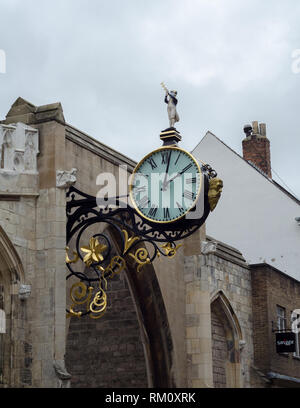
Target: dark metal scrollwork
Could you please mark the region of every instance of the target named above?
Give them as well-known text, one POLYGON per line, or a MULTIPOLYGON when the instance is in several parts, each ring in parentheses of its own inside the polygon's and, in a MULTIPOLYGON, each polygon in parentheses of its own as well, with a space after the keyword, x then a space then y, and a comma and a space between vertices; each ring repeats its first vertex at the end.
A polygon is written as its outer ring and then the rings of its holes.
POLYGON ((142 218, 133 207, 122 205, 119 197, 106 199, 105 206, 98 207, 96 198, 80 191, 71 185, 67 193, 67 233, 66 264, 69 272, 67 279, 74 277, 80 281, 72 285, 70 292, 71 305, 67 311, 67 316, 79 316, 88 315, 92 318, 96 319, 102 316, 106 309, 107 303, 107 280, 112 278, 126 268, 126 260, 132 260, 135 264, 138 273, 144 266, 152 262, 157 256, 174 257, 178 249, 182 244, 175 243, 193 234, 205 221, 210 211, 208 200, 209 179, 215 176, 212 169, 202 166, 204 178, 204 211, 201 218, 191 219, 185 218, 173 223, 166 225, 149 222, 142 218), (110 232, 117 237, 121 250, 116 255, 110 232), (89 228, 96 228, 98 232, 88 235, 89 228), (89 236, 89 244, 86 243, 85 235, 89 236), (71 241, 73 249, 69 248, 71 241), (78 269, 84 267, 84 271, 78 269))

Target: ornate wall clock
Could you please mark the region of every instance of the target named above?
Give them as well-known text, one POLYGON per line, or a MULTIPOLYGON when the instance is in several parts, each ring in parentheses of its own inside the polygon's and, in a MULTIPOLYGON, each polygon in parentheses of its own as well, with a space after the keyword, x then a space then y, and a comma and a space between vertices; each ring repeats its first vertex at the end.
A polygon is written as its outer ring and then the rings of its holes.
POLYGON ((79 316, 88 315, 94 319, 100 318, 107 308, 107 281, 126 268, 128 260, 134 261, 137 273, 158 256, 173 258, 182 243, 177 243, 191 235, 204 223, 210 212, 214 210, 220 197, 223 185, 222 180, 216 178, 217 174, 208 164, 198 162, 191 154, 177 145, 183 138, 173 125, 180 120, 176 108, 177 102, 177 91, 170 91, 162 84, 166 92, 164 100, 167 104, 170 127, 162 131, 160 135, 163 145, 145 156, 136 166, 130 180, 128 196, 130 205, 121 201, 121 197, 105 197, 105 206, 100 206, 96 198, 78 190, 72 185, 68 191, 67 214, 68 219, 66 228, 67 242, 66 264, 69 272, 67 278, 76 277, 79 281, 71 286, 70 292, 71 306, 67 310, 68 316, 79 316), (84 237, 88 236, 90 231, 90 243, 84 242, 84 237), (114 249, 115 240, 119 245, 117 254, 114 249), (94 229, 96 225, 101 228, 95 233, 94 229), (68 253, 73 247, 73 256, 68 253), (82 272, 87 269, 88 273, 82 272))
POLYGON ((137 165, 133 173, 130 185, 130 198, 134 207, 139 214, 150 222, 161 223, 169 223, 177 221, 185 216, 195 205, 199 197, 202 188, 203 178, 201 169, 195 158, 188 152, 176 146, 163 146, 145 156, 137 165))

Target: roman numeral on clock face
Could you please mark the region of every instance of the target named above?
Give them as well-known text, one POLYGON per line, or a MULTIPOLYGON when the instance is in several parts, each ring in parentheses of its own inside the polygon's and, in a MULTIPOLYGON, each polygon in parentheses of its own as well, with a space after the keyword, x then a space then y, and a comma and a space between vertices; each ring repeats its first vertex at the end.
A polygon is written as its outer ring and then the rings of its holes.
POLYGON ((150 209, 148 215, 152 217, 156 217, 155 216, 157 212, 158 208, 157 206, 153 204, 150 209))
POLYGON ((138 203, 138 207, 143 208, 145 208, 150 202, 149 198, 146 196, 144 196, 138 203))
POLYGON ((197 183, 196 182, 196 177, 194 177, 186 179, 186 183, 189 184, 197 183))
POLYGON ((169 157, 171 153, 172 152, 161 152, 161 157, 162 159, 161 164, 167 164, 169 157))
POLYGON ((170 218, 169 208, 167 207, 165 208, 163 208, 163 209, 164 218, 167 219, 165 218, 170 218))
POLYGON ((136 186, 138 187, 134 187, 134 192, 137 193, 146 192, 146 188, 147 190, 146 186, 136 186))
POLYGON ((176 165, 181 155, 181 153, 179 153, 175 162, 175 166, 176 165))
POLYGON ((157 165, 153 158, 151 158, 146 161, 151 165, 151 169, 153 170, 153 169, 157 168, 157 165))
POLYGON ((192 191, 185 190, 183 194, 183 197, 190 200, 195 200, 196 196, 195 193, 191 192, 192 191))
POLYGON ((180 205, 182 204, 179 204, 177 201, 176 204, 181 214, 185 213, 184 212, 184 208, 180 205))

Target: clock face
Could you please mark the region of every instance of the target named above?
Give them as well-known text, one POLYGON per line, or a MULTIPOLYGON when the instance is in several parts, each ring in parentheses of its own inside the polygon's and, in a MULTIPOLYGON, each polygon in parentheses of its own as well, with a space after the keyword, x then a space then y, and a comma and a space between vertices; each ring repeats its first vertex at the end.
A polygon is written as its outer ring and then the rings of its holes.
POLYGON ((201 188, 202 177, 200 168, 197 162, 191 154, 180 148, 176 147, 163 147, 147 155, 136 167, 132 176, 130 188, 130 197, 133 204, 140 215, 153 222, 160 222, 164 223, 176 221, 186 215, 189 210, 193 208, 199 196, 201 188))

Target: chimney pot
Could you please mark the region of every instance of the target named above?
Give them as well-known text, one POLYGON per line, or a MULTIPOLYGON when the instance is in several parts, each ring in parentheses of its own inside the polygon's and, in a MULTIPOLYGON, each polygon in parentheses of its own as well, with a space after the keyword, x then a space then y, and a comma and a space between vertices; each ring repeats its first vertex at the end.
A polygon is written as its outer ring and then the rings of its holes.
POLYGON ((246 135, 246 137, 251 136, 252 130, 252 126, 250 124, 246 124, 244 127, 244 132, 246 135))
POLYGON ((259 124, 260 134, 262 136, 266 136, 266 125, 265 123, 261 123, 259 124))
POLYGON ((253 130, 253 134, 259 134, 258 125, 258 121, 253 121, 252 124, 253 130))
POLYGON ((247 137, 242 141, 243 151, 243 158, 248 161, 252 163, 260 169, 270 178, 272 178, 271 170, 270 149, 270 142, 266 135, 266 124, 262 123, 258 125, 258 121, 253 121, 251 129, 251 125, 244 125, 244 131, 247 137), (253 128, 252 134, 251 132, 252 128, 253 128))

